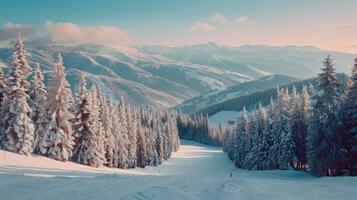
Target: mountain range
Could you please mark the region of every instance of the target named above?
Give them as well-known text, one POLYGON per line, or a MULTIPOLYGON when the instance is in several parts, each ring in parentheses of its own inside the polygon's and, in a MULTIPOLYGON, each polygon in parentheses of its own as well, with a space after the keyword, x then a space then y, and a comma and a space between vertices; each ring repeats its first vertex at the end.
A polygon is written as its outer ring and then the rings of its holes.
MULTIPOLYGON (((311 46, 284 46, 280 47, 262 46, 248 46, 234 47, 224 46, 213 43, 179 47, 157 46, 127 47, 118 49, 96 44, 88 44, 72 46, 54 46, 29 43, 25 43, 29 64, 33 67, 38 61, 45 74, 45 80, 59 51, 62 53, 68 79, 71 84, 74 94, 77 90, 80 75, 84 75, 90 84, 96 84, 109 96, 115 101, 122 95, 129 103, 137 105, 146 104, 157 106, 172 107, 180 104, 187 100, 194 102, 203 97, 210 96, 211 101, 229 98, 227 97, 212 97, 216 96, 226 89, 232 89, 242 87, 242 83, 259 80, 263 77, 274 74, 289 76, 286 81, 282 80, 272 81, 270 87, 280 84, 287 83, 291 80, 307 78, 314 76, 319 73, 321 66, 321 59, 330 54, 335 58, 338 71, 347 73, 351 67, 354 55, 340 52, 328 52, 311 46), (196 100, 188 100, 195 97, 196 100)), ((0 65, 5 65, 5 71, 11 60, 12 48, 0 48, 0 65)))

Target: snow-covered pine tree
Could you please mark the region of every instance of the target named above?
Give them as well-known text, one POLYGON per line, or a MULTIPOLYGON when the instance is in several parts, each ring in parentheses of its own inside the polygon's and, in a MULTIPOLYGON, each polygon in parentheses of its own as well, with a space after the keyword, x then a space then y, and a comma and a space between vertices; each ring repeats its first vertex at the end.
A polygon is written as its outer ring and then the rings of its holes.
POLYGON ((268 158, 269 145, 268 144, 268 139, 266 136, 265 126, 266 124, 266 115, 265 110, 262 106, 260 102, 256 113, 257 120, 256 123, 257 123, 256 128, 256 132, 258 139, 258 156, 257 169, 260 170, 266 169, 266 161, 268 158))
POLYGON ((114 133, 112 132, 113 128, 112 114, 113 116, 114 114, 115 108, 113 105, 111 100, 109 99, 107 103, 106 103, 104 107, 104 111, 102 117, 104 132, 105 136, 105 140, 104 145, 105 151, 106 165, 109 165, 107 166, 112 167, 113 165, 113 159, 115 146, 115 142, 114 133))
POLYGON ((336 70, 334 66, 334 61, 329 55, 324 61, 323 59, 324 68, 321 68, 323 72, 319 74, 319 77, 317 87, 317 91, 318 95, 323 101, 329 109, 333 109, 334 106, 338 105, 339 101, 339 88, 340 84, 336 77, 336 70))
POLYGON ((15 50, 12 56, 12 61, 6 82, 6 91, 4 98, 0 115, 1 119, 1 145, 4 149, 21 154, 28 155, 32 153, 33 149, 34 129, 34 125, 30 117, 31 109, 28 104, 29 100, 29 96, 27 94, 28 84, 27 78, 28 74, 23 65, 27 63, 25 58, 24 51, 18 42, 15 47, 15 50), (17 55, 21 52, 21 56, 17 55))
POLYGON ((268 158, 261 164, 263 165, 265 169, 274 169, 274 163, 270 163, 275 159, 271 159, 270 151, 274 142, 273 141, 272 133, 274 125, 274 113, 275 115, 274 106, 274 102, 272 96, 269 104, 266 115, 264 139, 265 140, 267 141, 267 148, 268 146, 267 152, 268 158))
POLYGON ((115 166, 121 168, 128 168, 129 166, 128 153, 128 145, 129 143, 127 131, 127 130, 126 107, 124 101, 124 100, 121 96, 121 100, 116 110, 117 119, 115 119, 115 131, 114 129, 116 144, 116 148, 115 146, 116 151, 114 157, 115 166))
POLYGON ((30 66, 28 64, 26 57, 26 53, 23 41, 22 40, 20 33, 18 36, 18 39, 15 45, 16 56, 17 56, 19 67, 22 74, 25 77, 20 84, 24 89, 25 87, 26 92, 28 92, 30 87, 29 76, 30 76, 32 71, 30 66))
POLYGON ((113 161, 113 157, 115 145, 115 141, 114 136, 112 132, 113 128, 111 113, 113 112, 113 105, 110 99, 106 100, 102 94, 100 99, 101 103, 101 106, 103 103, 103 111, 101 114, 101 118, 103 127, 104 135, 104 142, 105 160, 106 158, 105 164, 110 167, 112 167, 113 161))
MULTIPOLYGON (((279 169, 288 169, 290 163, 290 165, 291 165, 293 158, 293 151, 294 145, 295 145, 292 137, 291 126, 291 122, 289 114, 289 109, 291 104, 286 107, 283 107, 283 111, 282 114, 287 116, 284 117, 286 121, 284 123, 286 124, 284 125, 287 129, 284 131, 280 132, 280 140, 281 142, 279 148, 279 155, 278 159, 279 165, 279 169)), ((285 101, 291 102, 288 90, 286 87, 283 97, 287 100, 285 101)), ((296 92, 295 93, 295 97, 297 97, 296 92)))
POLYGON ((100 130, 99 123, 99 113, 97 91, 95 85, 89 93, 86 88, 86 83, 84 77, 82 76, 79 86, 79 94, 77 95, 76 106, 76 111, 73 126, 73 132, 76 137, 76 142, 74 150, 73 160, 79 163, 95 167, 99 167, 103 164, 104 156, 104 152, 101 151, 103 144, 99 134, 98 133, 100 130))
POLYGON ((265 112, 263 108, 259 102, 259 106, 258 108, 254 114, 251 123, 252 123, 255 122, 255 125, 251 124, 250 131, 250 150, 247 157, 248 161, 248 169, 258 170, 262 169, 261 163, 265 157, 265 153, 261 151, 263 151, 262 144, 262 140, 264 132, 265 112), (262 157, 260 156, 264 156, 264 158, 262 157))
POLYGON ((90 92, 92 111, 93 123, 95 134, 95 141, 97 148, 95 154, 98 160, 97 166, 101 166, 105 161, 105 151, 104 144, 105 138, 103 126, 103 123, 101 119, 101 116, 103 112, 103 105, 101 105, 101 90, 97 89, 96 85, 93 85, 90 92))
POLYGON ((290 128, 289 123, 289 107, 290 101, 287 89, 286 90, 282 89, 283 90, 278 90, 278 96, 274 106, 274 113, 273 126, 272 135, 273 143, 269 150, 270 163, 272 164, 273 169, 288 169, 288 162, 291 157, 292 151, 291 149, 292 147, 290 139, 291 139, 291 133, 289 129, 290 128))
POLYGON ((78 90, 76 95, 75 102, 74 111, 72 121, 72 135, 74 139, 73 154, 72 159, 77 162, 79 162, 77 160, 81 157, 83 152, 80 152, 82 144, 83 136, 83 132, 87 131, 89 127, 84 127, 89 125, 88 120, 89 122, 89 111, 90 105, 89 94, 87 89, 85 77, 82 75, 78 86, 78 90))
POLYGON ((249 149, 247 148, 249 140, 248 127, 248 118, 247 116, 245 107, 243 107, 243 109, 240 114, 239 120, 237 121, 238 125, 237 126, 238 130, 237 132, 239 133, 238 144, 237 149, 234 150, 237 152, 237 156, 235 161, 235 165, 238 167, 243 167, 243 161, 245 160, 247 153, 248 151, 249 153, 249 149))
POLYGON ((44 81, 44 77, 41 71, 39 63, 37 63, 33 76, 32 82, 29 93, 31 101, 32 112, 31 114, 32 120, 35 126, 35 133, 33 145, 34 151, 35 153, 39 153, 39 144, 43 137, 48 123, 47 114, 46 104, 47 100, 47 93, 45 87, 44 81))
POLYGON ((81 76, 81 81, 80 81, 78 93, 76 103, 76 111, 73 122, 73 134, 75 137, 75 143, 73 156, 73 160, 79 163, 85 164, 91 166, 96 166, 94 162, 94 150, 95 146, 94 142, 95 136, 92 125, 91 120, 91 115, 92 109, 90 96, 87 90, 86 86, 86 82, 84 76, 81 76))
POLYGON ((49 122, 42 140, 40 143, 40 153, 54 159, 58 160, 65 161, 71 158, 74 144, 71 125, 70 120, 73 117, 69 110, 70 108, 70 101, 72 97, 70 86, 65 77, 63 61, 61 54, 59 52, 58 58, 50 74, 47 101, 48 114, 47 115, 49 122))
POLYGON ((239 126, 237 121, 235 126, 232 131, 229 135, 229 140, 227 144, 228 146, 227 145, 228 152, 227 150, 228 156, 228 158, 233 161, 236 161, 236 156, 238 153, 238 149, 236 149, 236 148, 238 144, 237 143, 238 136, 237 135, 238 131, 237 127, 239 126))
POLYGON ((127 125, 128 143, 128 160, 129 162, 128 167, 130 168, 134 168, 137 164, 136 150, 137 146, 137 138, 136 134, 137 134, 135 126, 135 118, 134 113, 135 111, 128 106, 127 109, 127 117, 126 115, 127 125))
POLYGON ((242 133, 240 130, 240 118, 238 117, 235 123, 235 126, 234 131, 231 135, 232 138, 230 139, 231 141, 229 153, 228 155, 229 157, 237 167, 242 164, 241 153, 240 143, 242 140, 242 133))
POLYGON ((295 85, 294 84, 290 97, 289 117, 290 124, 289 122, 289 124, 290 128, 289 128, 292 139, 294 143, 293 155, 290 165, 296 168, 297 168, 298 159, 297 156, 297 151, 300 147, 297 145, 300 143, 298 143, 301 139, 301 125, 299 105, 300 101, 300 94, 297 93, 295 85))
POLYGON ((156 142, 156 150, 158 154, 158 158, 160 163, 162 163, 164 159, 164 140, 163 135, 161 131, 161 124, 157 124, 159 123, 157 122, 156 121, 158 129, 157 131, 156 142))
POLYGON ((317 87, 314 98, 314 103, 312 109, 312 114, 308 129, 307 140, 307 155, 309 168, 311 173, 317 176, 332 175, 340 174, 340 160, 343 155, 343 151, 341 143, 341 136, 339 132, 341 122, 337 113, 339 112, 338 108, 339 94, 339 83, 336 76, 334 65, 332 58, 329 55, 323 62, 324 66, 323 71, 319 76, 317 87))
POLYGON ((171 130, 170 130, 172 134, 172 145, 173 145, 171 149, 174 153, 175 152, 179 149, 180 143, 180 139, 178 134, 177 121, 176 116, 171 116, 170 120, 171 126, 171 130))
POLYGON ((119 151, 125 150, 122 140, 121 133, 121 129, 119 121, 119 116, 117 107, 114 104, 111 108, 111 112, 112 129, 111 131, 114 137, 114 143, 115 145, 113 151, 113 155, 112 164, 110 164, 114 167, 119 167, 120 157, 119 158, 120 153, 119 151))
POLYGON ((225 148, 228 155, 228 158, 233 161, 234 147, 234 139, 236 131, 236 126, 232 126, 232 127, 229 132, 228 130, 225 137, 225 148))
POLYGON ((310 113, 310 99, 307 88, 308 87, 304 86, 302 92, 302 93, 298 100, 297 106, 297 108, 295 104, 291 112, 295 114, 292 120, 292 134, 294 142, 294 148, 295 164, 295 168, 299 169, 303 169, 306 168, 307 161, 306 154, 306 134, 308 130, 308 124, 310 113))
POLYGON ((168 123, 164 123, 163 125, 162 123, 163 137, 163 156, 164 160, 166 160, 170 157, 170 153, 169 153, 171 149, 170 142, 170 125, 168 123))
POLYGON ((137 166, 141 167, 145 167, 146 166, 147 154, 147 147, 145 137, 145 131, 143 127, 143 126, 139 125, 137 131, 137 166))
MULTIPOLYGON (((163 124, 167 124, 166 125, 164 129, 165 130, 164 135, 165 133, 164 140, 164 159, 166 160, 170 158, 173 150, 173 141, 174 135, 172 127, 174 126, 172 123, 170 114, 167 112, 166 112, 161 115, 164 115, 164 119, 165 119, 163 124)), ((159 112, 158 114, 158 119, 159 121, 162 117, 161 118, 159 112)))
MULTIPOLYGON (((157 154, 155 143, 155 133, 153 129, 148 129, 147 136, 146 134, 147 140, 147 147, 148 151, 147 158, 147 164, 150 166, 156 166, 161 163, 159 163, 158 152, 157 154)), ((164 159, 167 159, 166 154, 167 156, 167 152, 166 152, 168 145, 167 147, 168 142, 167 141, 167 137, 165 137, 166 141, 164 143, 164 159)), ((166 125, 166 127, 165 131, 168 131, 169 129, 168 125, 166 125)))
MULTIPOLYGON (((278 149, 280 142, 280 134, 279 132, 280 126, 283 125, 284 130, 287 130, 287 127, 284 126, 285 124, 281 124, 281 123, 282 113, 281 105, 279 104, 283 103, 282 99, 282 95, 283 91, 279 88, 277 90, 277 98, 275 102, 274 101, 273 112, 272 128, 271 133, 271 144, 269 150, 269 159, 268 163, 269 163, 271 169, 279 169, 278 160, 278 149)), ((285 102, 284 100, 284 104, 287 104, 286 100, 285 102)), ((283 120, 282 122, 284 122, 287 120, 283 120)))
POLYGON ((254 167, 256 166, 258 155, 258 148, 256 147, 258 144, 256 130, 256 115, 254 112, 253 114, 249 121, 248 130, 248 140, 245 151, 246 156, 243 162, 243 168, 248 169, 255 169, 254 167))
POLYGON ((357 175, 357 59, 356 57, 349 80, 349 84, 347 84, 346 95, 344 103, 344 130, 346 130, 345 136, 343 142, 344 147, 347 151, 347 155, 344 164, 348 174, 353 175, 357 175))

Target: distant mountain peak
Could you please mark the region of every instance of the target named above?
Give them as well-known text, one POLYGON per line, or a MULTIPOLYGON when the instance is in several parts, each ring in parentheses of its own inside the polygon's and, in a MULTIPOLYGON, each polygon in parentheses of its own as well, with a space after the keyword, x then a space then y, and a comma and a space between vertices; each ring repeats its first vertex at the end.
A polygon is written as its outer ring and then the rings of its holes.
POLYGON ((274 45, 262 45, 264 44, 256 45, 246 44, 238 47, 239 50, 248 51, 266 51, 270 50, 271 51, 275 50, 275 51, 279 50, 290 51, 323 51, 323 50, 317 47, 309 45, 274 45))

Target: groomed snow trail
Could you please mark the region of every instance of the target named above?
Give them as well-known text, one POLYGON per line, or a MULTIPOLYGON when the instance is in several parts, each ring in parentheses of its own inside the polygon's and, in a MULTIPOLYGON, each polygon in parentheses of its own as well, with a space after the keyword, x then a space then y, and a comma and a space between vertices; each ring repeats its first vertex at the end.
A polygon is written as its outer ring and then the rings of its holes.
POLYGON ((60 162, 39 156, 26 157, 0 150, 0 199, 67 199, 175 199, 225 199, 309 199, 354 199, 357 195, 357 177, 333 177, 315 178, 304 172, 288 171, 249 171, 236 169, 220 148, 208 146, 188 141, 183 141, 180 150, 173 154, 172 158, 158 167, 151 167, 125 170, 105 168, 96 169, 70 162, 60 162))

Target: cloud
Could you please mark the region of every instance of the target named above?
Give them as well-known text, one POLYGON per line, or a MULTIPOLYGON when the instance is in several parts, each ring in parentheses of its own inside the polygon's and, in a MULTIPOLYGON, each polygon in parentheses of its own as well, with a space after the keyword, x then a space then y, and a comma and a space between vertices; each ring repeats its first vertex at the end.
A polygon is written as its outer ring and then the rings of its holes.
POLYGON ((235 23, 238 25, 245 24, 248 20, 249 19, 245 16, 241 16, 239 17, 238 17, 235 19, 235 23))
POLYGON ((33 29, 31 26, 27 25, 18 24, 14 24, 10 22, 8 22, 2 27, 0 27, 0 42, 7 41, 8 41, 17 37, 19 33, 20 34, 24 37, 27 36, 34 34, 33 33, 33 29))
POLYGON ((223 15, 219 13, 215 13, 215 14, 211 16, 211 21, 214 23, 219 23, 223 24, 226 23, 227 20, 226 19, 223 15))
POLYGON ((106 45, 113 46, 123 46, 131 44, 133 41, 132 39, 126 31, 113 26, 82 26, 72 23, 66 22, 68 23, 54 23, 50 21, 46 21, 45 27, 49 32, 47 37, 51 42, 59 44, 78 44, 93 43, 106 45))
POLYGON ((211 24, 200 22, 198 22, 194 24, 190 27, 189 31, 192 32, 211 32, 215 30, 214 26, 210 25, 211 24))

